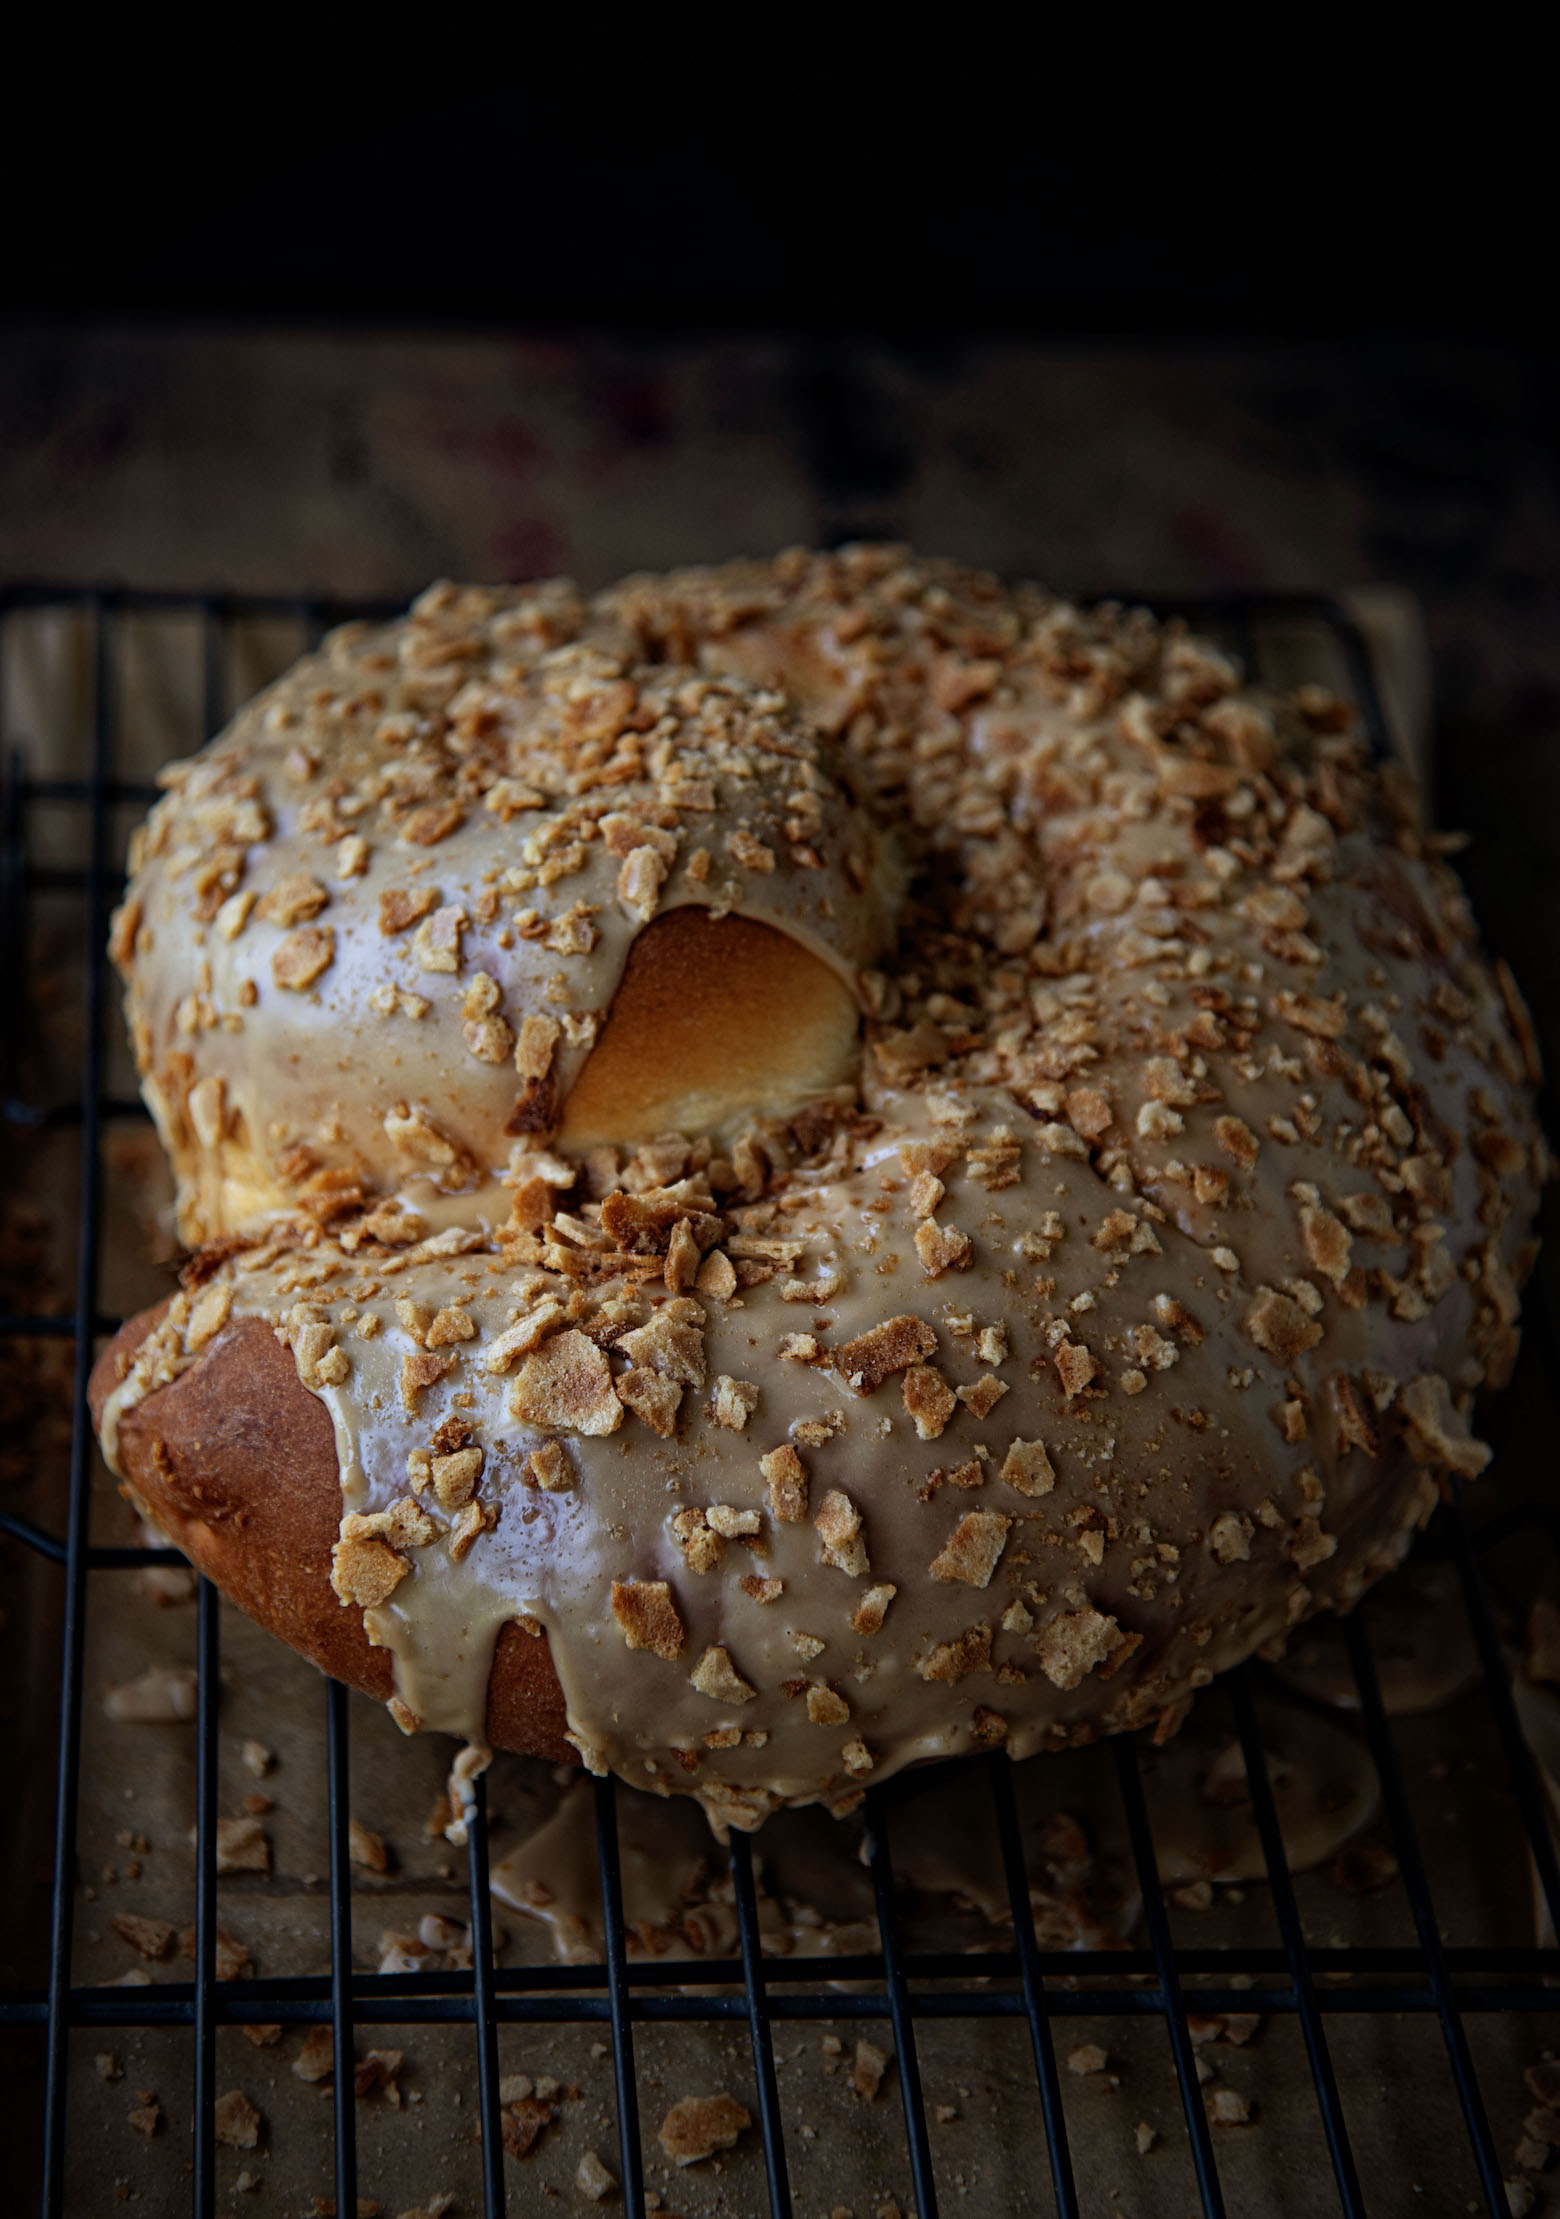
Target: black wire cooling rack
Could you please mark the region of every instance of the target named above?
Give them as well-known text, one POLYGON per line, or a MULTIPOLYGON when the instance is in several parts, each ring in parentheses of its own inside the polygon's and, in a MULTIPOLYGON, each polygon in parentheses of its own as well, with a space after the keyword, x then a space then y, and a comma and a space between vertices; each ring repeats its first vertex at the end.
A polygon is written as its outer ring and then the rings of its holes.
MULTIPOLYGON (((21 753, 6 755, 0 810, 0 1016, 5 1120, 12 1128, 79 1127, 80 1215, 71 1313, 0 1315, 0 1337, 55 1336, 73 1346, 73 1415, 63 1538, 0 1507, 0 1530, 60 1568, 63 1636, 48 1989, 0 1996, 0 2027, 36 2031, 45 2048, 41 2208, 48 2219, 65 2214, 72 2030, 189 2027, 193 2038, 192 2210, 202 2219, 216 2210, 216 2029, 244 2024, 329 2025, 333 2032, 335 2210, 357 2211, 353 2036, 356 2027, 437 2022, 470 2025, 475 2056, 486 2219, 508 2209, 500 2124, 498 2030, 501 2025, 595 2022, 610 2029, 625 2211, 646 2211, 636 2067, 636 2029, 659 2020, 747 2026, 771 2215, 793 2211, 773 2042, 782 2022, 885 2018, 897 2051, 908 2163, 918 2219, 935 2219, 939 2204, 915 2041, 918 2021, 1009 2018, 1027 2025, 1056 2214, 1081 2212, 1061 2094, 1053 2023, 1066 2017, 1158 2019, 1170 2050, 1198 2194, 1206 2215, 1226 2209, 1188 2021, 1188 1982, 1197 2011, 1288 2013, 1299 2025, 1341 2212, 1366 2210, 1326 2030, 1331 2014, 1425 2014, 1435 2019, 1488 2212, 1505 2215, 1507 2194, 1465 2027, 1469 2014, 1554 2012, 1560 1949, 1445 1944, 1377 1675, 1368 1602, 1347 1623, 1360 1712, 1415 1929, 1416 1946, 1316 1947, 1307 1942, 1286 1860, 1248 1667, 1227 1676, 1282 1947, 1182 1947, 1173 1942, 1134 1741, 1110 1745, 1143 1907, 1146 1944, 1091 1961, 1038 1946, 1008 1759, 997 1755, 963 1764, 948 1792, 969 1795, 979 1775, 1002 1852, 1013 1947, 994 1954, 914 1953, 903 1942, 892 1865, 896 1784, 868 1791, 865 1818, 879 1947, 865 1956, 764 1957, 750 1839, 735 1834, 730 1853, 741 1960, 629 1963, 613 1779, 593 1782, 606 1961, 500 1970, 493 1963, 485 1786, 479 1779, 468 1853, 473 1969, 373 1975, 352 1966, 348 1795, 349 1695, 326 1683, 330 1976, 216 1981, 219 1596, 209 1581, 198 1583, 195 1977, 146 1989, 72 1984, 87 1573, 183 1561, 174 1551, 92 1545, 88 1535, 93 1444, 84 1391, 98 1341, 118 1323, 99 1310, 103 1134, 110 1121, 144 1116, 140 1103, 105 1093, 106 933, 113 896, 112 811, 155 794, 117 777, 122 618, 160 613, 196 619, 203 639, 205 730, 223 722, 230 629, 242 620, 292 618, 310 644, 332 623, 384 609, 267 598, 28 586, 0 591, 0 631, 14 611, 71 611, 90 626, 93 658, 89 773, 82 778, 33 777, 21 753), (88 998, 79 1091, 68 1099, 34 1103, 16 1094, 31 903, 40 892, 80 898, 88 998), (29 812, 39 804, 64 805, 86 819, 85 867, 29 864, 29 812), (836 1983, 867 1983, 846 1999, 836 1983)), ((1539 1777, 1519 1725, 1479 1556, 1503 1524, 1472 1530, 1454 1482, 1437 1516, 1441 1542, 1456 1565, 1502 1753, 1549 1915, 1560 1931, 1560 1880, 1539 1777)), ((1368 653, 1347 612, 1325 597, 1263 596, 1176 605, 1251 657, 1264 621, 1300 620, 1331 633, 1377 751, 1388 744, 1368 653)))

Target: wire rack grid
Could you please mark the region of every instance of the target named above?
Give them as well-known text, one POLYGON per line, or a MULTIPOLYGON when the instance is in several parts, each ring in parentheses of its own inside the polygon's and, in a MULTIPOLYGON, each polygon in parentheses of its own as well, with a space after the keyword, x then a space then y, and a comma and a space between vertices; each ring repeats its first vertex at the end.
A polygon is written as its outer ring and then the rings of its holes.
MULTIPOLYGON (((1157 2019, 1169 2049, 1201 2210, 1218 2216, 1226 2207, 1188 2021, 1188 1983, 1201 2013, 1261 2008, 1298 2022, 1340 2210, 1351 2219, 1366 2209, 1327 2032, 1334 2013, 1426 2014, 1435 2021, 1487 2211, 1506 2213, 1502 2171, 1468 2041, 1469 2014, 1553 2012, 1560 1949, 1445 1944, 1373 1655, 1369 1603, 1348 1622, 1359 1709, 1412 1916, 1415 1946, 1317 1947, 1306 1938, 1288 1866, 1258 1720, 1259 1677, 1248 1667, 1227 1676, 1281 1947, 1186 1947, 1174 1943, 1134 1741, 1118 1737, 1111 1753, 1142 1901, 1146 1945, 1118 1951, 1083 1983, 1077 1954, 1044 1950, 1037 1939, 1009 1762, 999 1755, 964 1762, 955 1794, 978 1772, 1001 1850, 1013 1944, 997 1954, 915 1953, 903 1941, 892 1866, 896 1784, 869 1791, 865 1816, 879 1947, 860 1957, 765 1957, 750 1840, 736 1834, 730 1855, 740 1956, 729 1961, 629 1961, 614 1780, 593 1782, 604 1938, 601 1964, 494 1966, 485 1785, 479 1779, 468 1850, 473 1969, 370 1975, 352 1965, 348 1781, 351 1699, 340 1684, 325 1684, 331 1953, 329 1976, 216 1980, 220 1597, 204 1578, 198 1585, 196 1962, 192 1979, 142 1989, 72 1983, 87 1573, 183 1561, 174 1551, 95 1545, 88 1534, 93 1443, 84 1392, 97 1344, 118 1322, 99 1307, 103 1137, 110 1122, 144 1116, 140 1103, 106 1094, 107 919, 115 891, 111 813, 155 794, 116 775, 119 626, 130 613, 192 616, 202 628, 205 729, 223 722, 229 628, 246 619, 293 619, 307 644, 341 619, 388 613, 377 605, 37 586, 0 590, 0 634, 13 611, 72 610, 89 624, 94 647, 89 770, 84 778, 37 778, 20 751, 6 756, 0 807, 0 926, 4 933, 4 1119, 12 1128, 79 1127, 80 1218, 69 1313, 0 1315, 0 1337, 56 1336, 73 1350, 73 1414, 62 1536, 0 1506, 0 1530, 59 1568, 63 1622, 48 1987, 0 1996, 0 2027, 32 2031, 45 2047, 41 2210, 50 2219, 65 2213, 72 2030, 188 2027, 192 2038, 193 2136, 189 2207, 202 2219, 216 2210, 216 2029, 262 2021, 333 2029, 335 2209, 357 2211, 353 2036, 358 2027, 439 2022, 469 2025, 474 2046, 486 2219, 509 2209, 500 2121, 498 2031, 502 2024, 596 2022, 610 2032, 625 2210, 646 2211, 635 2030, 658 2021, 722 2022, 748 2030, 770 2214, 794 2210, 774 2046, 777 2026, 840 2017, 886 2020, 897 2052, 907 2162, 918 2219, 935 2219, 940 2204, 917 2056, 917 2025, 933 2019, 1011 2018, 1027 2029, 1057 2219, 1081 2212, 1057 2063, 1056 2022, 1075 2016, 1157 2019), (30 1102, 16 1092, 30 904, 43 891, 78 898, 88 999, 79 1091, 61 1100, 30 1102), (29 812, 39 803, 61 804, 85 818, 85 866, 30 863, 29 812), (844 2004, 838 1982, 866 1984, 844 2004)), ((1560 1931, 1560 1881, 1540 1777, 1521 1731, 1479 1557, 1495 1528, 1473 1530, 1454 1482, 1437 1520, 1455 1566, 1511 1786, 1550 1918, 1560 1931)), ((1377 751, 1388 745, 1368 652, 1346 611, 1328 598, 1292 595, 1177 603, 1177 610, 1252 656, 1257 627, 1268 619, 1318 623, 1332 635, 1377 751)))

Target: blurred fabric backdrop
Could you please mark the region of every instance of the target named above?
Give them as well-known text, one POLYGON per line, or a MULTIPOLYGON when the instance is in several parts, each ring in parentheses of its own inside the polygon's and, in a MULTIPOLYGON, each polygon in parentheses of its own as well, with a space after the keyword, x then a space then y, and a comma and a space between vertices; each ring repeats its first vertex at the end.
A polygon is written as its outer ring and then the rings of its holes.
POLYGON ((1467 866, 1488 923, 1541 1003, 1560 884, 1560 411, 1549 290, 1555 194, 1542 72, 1514 70, 1504 41, 1470 39, 1424 56, 1409 100, 1402 53, 1311 26, 1258 81, 1250 50, 1176 19, 1138 22, 1103 52, 1099 25, 1046 23, 1035 52, 950 25, 905 85, 840 22, 828 37, 772 38, 756 71, 692 26, 644 18, 559 59, 534 25, 511 47, 453 23, 418 66, 396 51, 380 98, 363 41, 304 75, 284 41, 257 40, 193 100, 170 68, 130 93, 113 69, 33 74, 0 142, 0 578, 406 597, 437 574, 512 581, 563 570, 593 587, 625 571, 879 534, 1078 592, 1396 586, 1417 596, 1433 667, 1439 813, 1476 835, 1467 866), (694 48, 721 71, 711 97, 692 98, 694 48))
POLYGON ((1263 334, 1214 341, 1188 336, 848 338, 825 331, 527 331, 389 324, 39 315, 0 324, 0 578, 402 597, 438 574, 509 580, 567 571, 592 587, 624 572, 850 535, 882 535, 1073 590, 1165 593, 1394 584, 1418 597, 1432 658, 1437 812, 1475 836, 1465 864, 1491 936, 1508 949, 1555 1038, 1546 950, 1560 870, 1560 472, 1550 354, 1519 338, 1263 334))

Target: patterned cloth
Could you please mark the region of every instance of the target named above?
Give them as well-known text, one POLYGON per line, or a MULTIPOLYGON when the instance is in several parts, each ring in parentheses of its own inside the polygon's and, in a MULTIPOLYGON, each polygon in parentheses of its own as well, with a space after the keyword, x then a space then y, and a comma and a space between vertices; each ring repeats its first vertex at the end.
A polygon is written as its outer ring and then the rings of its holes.
POLYGON ((235 333, 13 327, 0 345, 0 576, 405 596, 435 574, 516 578, 563 570, 594 587, 621 573, 852 533, 905 537, 920 547, 1080 590, 1401 586, 1423 607, 1438 703, 1439 813, 1476 836, 1466 867, 1491 935, 1517 955, 1541 1018, 1560 1017, 1560 996, 1519 960, 1560 880, 1549 854, 1559 763, 1560 650, 1551 610, 1560 561, 1560 495, 1540 363, 1517 353, 1417 346, 1074 351, 941 341, 924 349, 743 336, 719 339, 235 333))

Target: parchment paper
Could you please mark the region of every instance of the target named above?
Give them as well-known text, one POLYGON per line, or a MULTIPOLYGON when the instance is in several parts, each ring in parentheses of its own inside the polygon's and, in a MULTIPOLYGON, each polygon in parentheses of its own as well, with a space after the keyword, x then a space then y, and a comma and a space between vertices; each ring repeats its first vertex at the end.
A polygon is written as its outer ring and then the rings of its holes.
MULTIPOLYGON (((117 1723, 104 1714, 104 1690, 195 1663, 195 1609, 180 1578, 110 1571, 90 1581, 74 1980, 188 1978, 188 1958, 143 1958, 111 1923, 117 1912, 184 1928, 193 1924, 194 1726, 117 1723)), ((262 1975, 328 1971, 323 1684, 313 1670, 231 1610, 222 1612, 221 1812, 238 1817, 254 1795, 271 1868, 222 1881, 220 1921, 262 1975), (248 1742, 272 1753, 262 1778, 244 1762, 248 1742)), ((1482 1694, 1400 1725, 1399 1742, 1447 1940, 1522 1943, 1533 1937, 1526 1857, 1482 1694)), ((1056 2024, 1075 2165, 1085 2211, 1162 2219, 1198 2208, 1167 2042, 1159 2021, 1064 2016, 1056 2024), (1103 2070, 1075 2073, 1064 2061, 1090 2043, 1107 2053, 1103 2070)), ((1386 2215, 1474 2210, 1479 2190, 1433 2017, 1333 2015, 1326 2025, 1369 2207, 1386 2215)), ((71 2213, 187 2210, 192 2042, 183 2030, 72 2036, 71 2213), (143 2137, 129 2118, 156 2103, 157 2131, 143 2137)), ((0 1757, 8 1783, 4 1965, 25 1986, 46 1976, 59 1574, 39 1559, 0 1541, 0 1757)), ((1021 2213, 1052 2208, 1024 2022, 919 2021, 916 2038, 944 2210, 1021 2213)), ((852 2091, 849 2061, 860 2035, 892 2047, 885 2021, 853 2019, 844 1993, 837 2022, 785 2022, 775 2030, 788 2159, 798 2212, 857 2216, 913 2208, 895 2065, 870 2103, 852 2091)), ((361 2027, 357 2050, 401 2050, 399 2109, 382 2087, 355 2101, 362 2193, 389 2216, 453 2195, 457 2214, 480 2210, 473 2039, 462 2027, 361 2027)), ((430 1740, 404 1740, 378 1708, 352 1698, 353 1813, 386 1843, 387 1871, 354 1873, 354 1956, 372 1970, 385 1933, 414 1933, 425 1913, 465 1918, 465 1860, 429 1827, 448 1752, 430 1740)), ((1275 2014, 1247 2045, 1209 2044, 1216 2084, 1248 2100, 1251 2120, 1215 2133, 1229 2209, 1308 2218, 1337 2208, 1297 2023, 1275 2014)), ((218 2088, 241 2090, 261 2113, 258 2147, 219 2152, 220 2208, 246 2214, 311 2214, 332 2194, 330 2088, 298 2079, 299 2030, 264 2048, 227 2029, 218 2034, 218 2088)), ((725 2089, 754 2106, 746 2030, 729 2028, 641 2027, 636 2035, 648 2179, 668 2212, 753 2214, 766 2208, 756 2127, 731 2152, 679 2173, 665 2163, 654 2129, 676 2097, 725 2089)), ((502 2068, 571 2089, 527 2158, 506 2161, 512 2211, 585 2207, 574 2176, 586 2150, 619 2172, 611 2063, 602 2026, 504 2031, 502 2068)), ((12 620, 5 639, 3 727, 38 775, 79 775, 86 767, 88 645, 82 622, 56 616, 12 620)), ((166 1175, 148 1127, 117 1122, 107 1130, 100 1305, 125 1314, 165 1292, 174 1256, 166 1175)), ((11 1147, 5 1301, 19 1308, 70 1306, 78 1139, 67 1129, 11 1147)), ((140 779, 199 739, 197 639, 187 622, 148 619, 126 627, 120 776, 140 779)), ((63 1527, 69 1357, 45 1343, 6 1350, 4 1500, 58 1532, 63 1527)), ((38 896, 23 986, 34 1006, 27 1067, 12 1082, 37 1101, 73 1096, 81 1049, 81 904, 64 892, 38 896)), ((1426 764, 1428 687, 1417 613, 1409 597, 1381 592, 1357 602, 1404 755, 1426 764)), ((1472 2019, 1472 2042, 1499 2147, 1513 2152, 1530 2102, 1521 2073, 1560 2038, 1557 2015, 1472 2019)), ((1543 1477, 1550 1407, 1532 1355, 1489 1420, 1500 1454, 1483 1503, 1520 1495, 1543 1477)), ((1318 1871, 1297 1883, 1312 1940, 1413 1942, 1401 1887, 1359 1895, 1318 1871)), ((561 1790, 548 1767, 500 1757, 490 1778, 495 1857, 541 1822, 561 1790)), ((1185 1944, 1279 1939, 1260 1883, 1171 1915, 1185 1944)), ((41 2085, 40 2043, 20 2037, 3 2050, 25 2195, 41 2085)), ((240 699, 297 651, 296 631, 257 624, 236 635, 227 690, 240 699)), ((81 812, 40 807, 31 828, 34 864, 79 863, 85 851, 81 812)), ((94 1480, 94 1538, 129 1542, 138 1527, 100 1466, 94 1480)), ((551 1961, 545 1931, 503 1908, 504 1965, 551 1961)), ((1317 674, 1317 643, 1287 634, 1264 642, 1284 678, 1317 674)), ((906 1940, 950 1938, 948 1906, 906 1904, 906 1940)), ((128 1097, 134 1081, 114 1023, 109 1092, 128 1097)), ((1521 1549, 1496 1568, 1520 1588, 1521 1549)))

